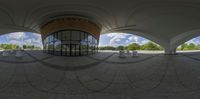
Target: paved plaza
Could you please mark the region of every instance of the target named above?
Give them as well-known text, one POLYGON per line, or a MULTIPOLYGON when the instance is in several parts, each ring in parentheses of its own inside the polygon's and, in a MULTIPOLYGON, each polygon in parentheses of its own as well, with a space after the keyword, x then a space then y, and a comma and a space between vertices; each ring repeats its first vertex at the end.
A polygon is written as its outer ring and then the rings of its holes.
POLYGON ((26 51, 24 57, 18 58, 11 56, 0 56, 0 99, 200 99, 200 52, 195 52, 179 53, 176 55, 165 55, 162 53, 139 53, 139 55, 135 57, 131 57, 128 53, 125 58, 119 58, 117 52, 100 52, 94 55, 77 57, 70 57, 54 56, 46 54, 40 51, 26 51))

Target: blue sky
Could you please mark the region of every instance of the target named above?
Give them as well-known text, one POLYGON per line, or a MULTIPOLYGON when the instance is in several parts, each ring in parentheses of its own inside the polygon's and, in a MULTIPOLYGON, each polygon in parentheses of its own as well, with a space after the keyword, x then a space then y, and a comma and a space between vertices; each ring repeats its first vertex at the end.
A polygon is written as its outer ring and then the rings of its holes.
MULTIPOLYGON (((110 33, 108 34, 102 34, 100 37, 99 46, 118 46, 122 45, 125 46, 132 43, 137 43, 141 45, 145 44, 146 43, 150 41, 142 37, 130 34, 124 33, 110 33)), ((33 45, 42 47, 42 44, 41 35, 36 33, 22 32, 16 32, 12 33, 6 34, 0 36, 0 44, 5 43, 17 44, 21 46, 21 45, 25 44, 29 45, 33 45)), ((189 43, 200 44, 200 36, 195 38, 194 38, 188 41, 187 43, 189 43)))
POLYGON ((200 44, 200 36, 197 37, 192 39, 186 42, 187 43, 189 43, 200 44))
MULTIPOLYGON (((141 45, 145 44, 145 43, 149 42, 149 40, 145 38, 131 34, 121 33, 110 33, 108 34, 102 34, 100 37, 99 46, 118 46, 122 45, 125 46, 132 43, 137 43, 141 45)), ((189 43, 200 44, 200 36, 197 37, 192 39, 186 42, 187 43, 189 43)))
POLYGON ((150 41, 146 39, 139 36, 134 35, 125 33, 110 33, 108 34, 102 34, 100 37, 99 46, 121 46, 119 45, 125 46, 132 43, 137 43, 141 45, 145 44, 146 43, 150 41))
POLYGON ((16 32, 12 33, 6 34, 0 36, 0 44, 6 43, 9 44, 16 44, 20 46, 22 46, 24 44, 30 45, 34 45, 40 47, 42 47, 42 44, 41 35, 36 33, 24 32, 16 32))

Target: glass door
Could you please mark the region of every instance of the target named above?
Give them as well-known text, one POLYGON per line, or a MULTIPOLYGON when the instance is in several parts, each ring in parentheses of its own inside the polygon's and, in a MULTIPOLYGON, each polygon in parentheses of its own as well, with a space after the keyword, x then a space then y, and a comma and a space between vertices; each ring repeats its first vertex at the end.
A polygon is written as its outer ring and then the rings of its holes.
POLYGON ((66 45, 62 45, 62 56, 70 56, 70 45, 68 44, 64 44, 66 45))
POLYGON ((80 45, 78 44, 74 45, 76 46, 76 56, 80 56, 80 45))
POLYGON ((70 49, 71 47, 70 52, 70 56, 76 56, 76 48, 75 44, 71 44, 70 49))
POLYGON ((70 47, 70 56, 80 56, 80 50, 79 52, 80 47, 79 44, 71 44, 70 47))

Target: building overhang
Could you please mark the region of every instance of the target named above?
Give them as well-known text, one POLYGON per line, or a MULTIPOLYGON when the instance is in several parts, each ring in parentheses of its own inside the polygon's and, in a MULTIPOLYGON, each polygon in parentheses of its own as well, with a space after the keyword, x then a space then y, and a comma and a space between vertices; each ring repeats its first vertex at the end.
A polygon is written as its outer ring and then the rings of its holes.
POLYGON ((52 20, 42 25, 40 29, 41 33, 43 37, 60 30, 72 29, 79 30, 87 32, 91 34, 97 38, 99 38, 101 30, 101 27, 99 26, 95 23, 89 20, 83 18, 73 17, 64 17, 66 18, 61 18, 52 20))

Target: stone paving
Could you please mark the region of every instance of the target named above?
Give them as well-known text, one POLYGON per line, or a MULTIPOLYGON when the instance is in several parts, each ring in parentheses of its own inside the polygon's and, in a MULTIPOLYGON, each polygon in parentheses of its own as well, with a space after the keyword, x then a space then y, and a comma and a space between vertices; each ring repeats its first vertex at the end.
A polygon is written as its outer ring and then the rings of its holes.
POLYGON ((160 53, 148 54, 141 53, 136 57, 131 57, 130 55, 126 55, 126 58, 119 58, 118 53, 114 52, 100 52, 94 55, 77 57, 68 57, 54 56, 46 54, 40 51, 27 51, 25 56, 20 59, 13 57, 6 57, 0 56, 0 99, 200 99, 200 52, 188 53, 180 53, 176 55, 165 55, 160 53))

